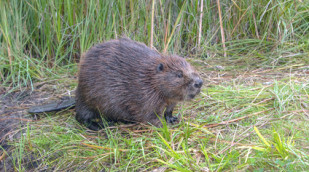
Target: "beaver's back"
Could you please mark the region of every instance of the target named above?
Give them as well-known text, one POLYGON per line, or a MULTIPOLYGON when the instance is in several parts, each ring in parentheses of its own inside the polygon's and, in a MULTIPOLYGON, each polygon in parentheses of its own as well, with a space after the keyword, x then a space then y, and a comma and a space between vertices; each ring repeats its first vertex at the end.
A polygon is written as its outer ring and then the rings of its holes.
MULTIPOLYGON (((89 50, 81 61, 80 67, 79 78, 78 93, 87 105, 93 108, 97 108, 97 106, 102 106, 98 109, 107 109, 107 111, 103 112, 105 116, 111 119, 117 118, 116 120, 123 118, 128 118, 127 113, 123 114, 124 111, 143 111, 140 105, 143 104, 145 109, 154 107, 163 102, 158 102, 158 96, 151 84, 152 75, 154 74, 156 63, 155 58, 161 58, 160 54, 144 45, 127 39, 119 39, 96 45, 89 50), (145 106, 149 100, 152 107, 145 106)), ((130 120, 137 120, 135 119, 127 119, 130 120)))

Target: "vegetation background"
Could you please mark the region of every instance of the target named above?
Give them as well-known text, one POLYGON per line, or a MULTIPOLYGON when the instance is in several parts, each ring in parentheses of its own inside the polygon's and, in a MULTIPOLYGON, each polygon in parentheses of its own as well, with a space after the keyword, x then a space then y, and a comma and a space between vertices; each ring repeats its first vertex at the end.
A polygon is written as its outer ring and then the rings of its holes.
POLYGON ((309 36, 309 0, 303 0, 167 0, 90 0, 86 1, 78 0, 0 0, 0 84, 9 91, 30 89, 35 90, 35 83, 51 80, 61 84, 68 82, 71 87, 76 86, 76 82, 64 79, 77 74, 77 64, 82 53, 96 43, 124 36, 142 42, 163 52, 176 53, 190 58, 210 84, 196 101, 181 106, 178 113, 187 120, 172 128, 155 129, 150 127, 126 130, 112 128, 100 133, 89 133, 81 126, 76 129, 65 124, 69 123, 75 125, 73 112, 58 116, 46 114, 47 118, 26 126, 27 134, 11 143, 11 157, 15 170, 22 171, 29 169, 29 165, 23 161, 31 156, 39 165, 34 165, 30 168, 56 170, 93 170, 105 168, 111 170, 171 170, 186 171, 257 170, 270 169, 278 171, 308 170, 309 162, 308 106, 309 36), (195 119, 191 119, 192 114, 198 114, 195 119), (210 122, 216 126, 204 126, 210 122), (250 133, 246 138, 242 133, 250 133), (258 131, 260 127, 264 127, 262 132, 258 131), (41 123, 50 123, 47 127, 41 123), (235 138, 240 139, 234 145, 235 138))

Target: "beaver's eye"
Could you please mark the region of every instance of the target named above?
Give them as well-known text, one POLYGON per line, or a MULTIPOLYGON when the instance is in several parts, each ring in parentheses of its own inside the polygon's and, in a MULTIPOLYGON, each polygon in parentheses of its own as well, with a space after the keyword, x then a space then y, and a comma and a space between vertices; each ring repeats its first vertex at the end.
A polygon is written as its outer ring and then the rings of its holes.
POLYGON ((159 72, 163 71, 164 67, 162 63, 160 63, 157 67, 157 71, 159 72))
POLYGON ((183 75, 182 71, 178 71, 176 74, 176 75, 178 78, 182 78, 183 76, 183 75))

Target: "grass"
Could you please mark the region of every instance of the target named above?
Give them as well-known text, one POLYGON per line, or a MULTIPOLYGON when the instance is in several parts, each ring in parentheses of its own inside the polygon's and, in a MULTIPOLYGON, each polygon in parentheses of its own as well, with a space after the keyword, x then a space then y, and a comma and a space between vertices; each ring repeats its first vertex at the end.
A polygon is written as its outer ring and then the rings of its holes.
MULTIPOLYGON (((35 170, 40 171, 119 171, 149 171, 153 170, 170 171, 309 171, 309 128, 308 124, 309 90, 308 70, 309 58, 309 1, 281 0, 240 1, 220 0, 221 16, 218 15, 218 6, 216 1, 204 1, 202 22, 200 19, 200 1, 177 1, 156 0, 153 7, 152 1, 101 1, 91 0, 87 1, 73 0, 40 1, 36 0, 28 1, 11 0, 0 2, 0 87, 7 87, 9 91, 29 89, 36 90, 36 85, 43 82, 54 90, 53 95, 66 95, 67 89, 74 90, 77 81, 71 78, 77 75, 77 63, 82 53, 96 43, 123 36, 152 45, 159 50, 191 57, 189 61, 197 68, 206 83, 200 95, 194 101, 180 104, 175 112, 182 120, 178 125, 157 128, 146 125, 119 125, 96 132, 90 131, 76 122, 73 111, 43 114, 40 118, 19 127, 16 131, 24 131, 18 139, 8 141, 11 149, 1 151, 0 160, 10 161, 15 171, 35 170), (201 32, 201 41, 197 38, 201 32)), ((10 171, 11 167, 4 166, 4 170, 10 171)))
POLYGON ((220 0, 221 16, 218 15, 218 7, 216 1, 205 1, 203 8, 203 16, 202 21, 199 20, 200 6, 199 1, 174 1, 158 0, 152 8, 152 2, 131 0, 124 3, 120 0, 114 1, 102 1, 90 0, 85 2, 80 0, 28 1, 11 0, 11 1, 0 1, 0 64, 0 81, 7 86, 20 89, 26 86, 32 87, 34 83, 52 75, 57 75, 59 68, 77 62, 83 52, 96 43, 122 36, 126 36, 138 41, 144 42, 149 45, 152 37, 154 47, 161 51, 166 51, 188 56, 206 57, 222 56, 223 54, 243 60, 241 57, 260 59, 267 65, 277 66, 277 64, 288 63, 296 59, 308 54, 309 40, 308 34, 309 26, 308 22, 309 14, 308 1, 297 1, 293 0, 281 1, 273 1, 265 0, 255 1, 247 0, 238 2, 227 0, 220 0), (220 33, 219 29, 224 30, 225 35, 220 33), (152 11, 155 15, 152 21, 152 11), (201 40, 197 41, 200 33, 201 40), (223 43, 227 48, 222 48, 223 43))
POLYGON ((194 101, 185 103, 179 105, 175 114, 183 118, 178 125, 171 126, 165 125, 161 128, 157 128, 145 125, 119 125, 96 132, 90 131, 76 122, 73 111, 45 114, 40 120, 32 122, 23 128, 26 132, 21 138, 10 143, 13 148, 13 161, 18 171, 26 171, 33 168, 39 170, 43 169, 61 171, 96 171, 104 169, 108 171, 148 171, 156 169, 171 171, 259 171, 269 170, 274 171, 307 171, 309 166, 309 156, 308 109, 309 83, 306 75, 295 77, 307 66, 290 69, 280 68, 255 72, 248 71, 247 75, 241 76, 242 70, 208 71, 202 68, 198 69, 218 83, 209 83, 194 101), (236 78, 229 76, 235 73, 240 75, 236 78), (274 78, 270 78, 276 74, 281 75, 274 78), (266 71, 269 76, 263 77, 266 71), (256 81, 250 79, 255 77, 256 81), (215 76, 226 74, 220 77, 215 76))

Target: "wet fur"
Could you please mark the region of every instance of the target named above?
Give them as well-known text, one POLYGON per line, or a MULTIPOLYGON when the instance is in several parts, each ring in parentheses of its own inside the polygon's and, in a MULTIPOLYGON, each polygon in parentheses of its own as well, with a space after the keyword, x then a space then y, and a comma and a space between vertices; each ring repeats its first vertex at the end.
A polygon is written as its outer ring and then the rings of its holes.
POLYGON ((164 112, 165 119, 172 123, 176 122, 177 118, 172 116, 172 112, 177 102, 191 99, 200 92, 200 84, 199 88, 192 86, 197 81, 202 81, 196 71, 182 57, 165 55, 160 54, 141 43, 136 42, 126 38, 122 38, 95 45, 83 57, 80 62, 79 81, 76 93, 76 119, 91 129, 97 130, 103 127, 102 121, 100 121, 100 116, 109 121, 135 122, 150 123, 157 126, 162 126, 158 116, 162 117, 164 112))

